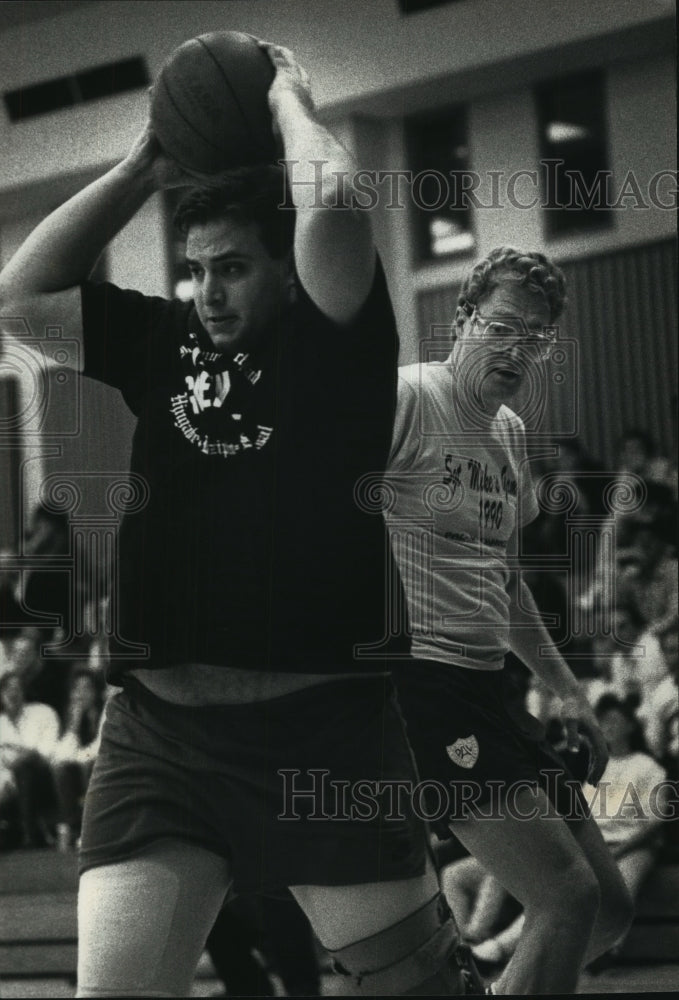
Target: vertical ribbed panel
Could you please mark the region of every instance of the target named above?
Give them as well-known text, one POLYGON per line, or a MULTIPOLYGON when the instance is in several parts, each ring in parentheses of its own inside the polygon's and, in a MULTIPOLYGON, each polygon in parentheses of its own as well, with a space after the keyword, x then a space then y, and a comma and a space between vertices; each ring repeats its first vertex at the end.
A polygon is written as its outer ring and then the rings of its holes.
MULTIPOLYGON (((673 428, 677 387, 677 300, 676 245, 672 239, 658 243, 624 250, 562 265, 567 279, 569 304, 561 323, 562 336, 576 339, 579 345, 578 402, 578 430, 584 444, 591 454, 609 465, 613 462, 616 442, 625 428, 632 426, 644 427, 652 434, 665 454, 672 454, 675 447, 673 428)), ((555 426, 559 425, 559 414, 553 410, 548 413, 555 426)))
POLYGON ((431 337, 434 331, 438 337, 442 335, 441 327, 446 326, 451 327, 454 320, 459 290, 459 284, 434 289, 420 294, 418 298, 418 313, 420 337, 431 337))
MULTIPOLYGON (((612 465, 616 441, 627 426, 645 427, 656 440, 663 453, 672 455, 676 446, 674 433, 677 399, 677 256, 675 240, 664 241, 561 264, 567 278, 568 306, 560 322, 560 336, 578 341, 579 371, 569 373, 576 381, 576 430, 588 452, 608 465, 612 465)), ((421 293, 417 301, 421 337, 429 337, 432 325, 450 323, 454 317, 458 288, 451 286, 421 293)), ((561 411, 566 396, 553 392, 549 393, 543 430, 557 433, 573 431, 571 415, 561 411)))

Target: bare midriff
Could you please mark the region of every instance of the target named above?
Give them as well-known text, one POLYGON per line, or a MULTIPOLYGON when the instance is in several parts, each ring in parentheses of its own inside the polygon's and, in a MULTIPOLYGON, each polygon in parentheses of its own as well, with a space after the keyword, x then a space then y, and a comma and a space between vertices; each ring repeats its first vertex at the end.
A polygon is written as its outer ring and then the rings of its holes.
POLYGON ((383 676, 384 672, 377 671, 362 673, 317 674, 309 673, 278 673, 234 668, 198 663, 172 665, 166 668, 155 670, 140 668, 130 672, 158 697, 171 703, 194 707, 212 705, 230 705, 264 701, 318 685, 348 678, 354 679, 383 676))

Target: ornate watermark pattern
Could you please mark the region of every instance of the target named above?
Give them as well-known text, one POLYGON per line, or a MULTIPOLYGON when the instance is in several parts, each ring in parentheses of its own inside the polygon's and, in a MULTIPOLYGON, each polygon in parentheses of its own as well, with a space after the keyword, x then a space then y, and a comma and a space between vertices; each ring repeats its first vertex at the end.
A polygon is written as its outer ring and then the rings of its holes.
POLYGON ((327 768, 310 768, 303 772, 296 768, 279 768, 277 772, 281 781, 283 810, 278 816, 279 820, 293 822, 302 820, 320 822, 371 822, 377 819, 388 822, 404 822, 413 816, 430 823, 451 822, 471 817, 499 822, 507 817, 527 822, 536 818, 559 821, 565 812, 568 818, 581 817, 587 810, 596 820, 675 821, 679 816, 679 785, 667 778, 649 787, 639 788, 632 780, 623 786, 602 780, 588 797, 588 804, 584 804, 581 784, 574 778, 563 780, 563 773, 556 768, 539 771, 546 797, 526 803, 523 793, 535 790, 538 781, 524 780, 509 782, 497 779, 482 783, 470 777, 446 782, 434 779, 419 780, 358 778, 352 781, 333 777, 327 768), (551 799, 559 799, 561 810, 557 814, 551 805, 551 799))
POLYGON ((630 169, 621 180, 610 170, 600 170, 590 179, 579 171, 563 169, 564 159, 540 159, 537 169, 513 171, 494 170, 483 173, 469 170, 444 172, 432 169, 417 172, 407 169, 358 170, 351 174, 347 171, 331 171, 327 159, 309 160, 314 172, 313 178, 302 177, 299 160, 281 159, 287 183, 279 208, 294 208, 293 193, 297 190, 315 195, 311 207, 327 207, 371 211, 380 206, 390 210, 403 210, 409 205, 426 212, 456 209, 494 210, 508 208, 530 211, 537 209, 579 212, 585 210, 615 211, 636 210, 663 210, 676 212, 679 202, 678 173, 671 169, 660 170, 642 180, 630 169), (425 199, 424 190, 436 192, 425 199), (567 192, 567 197, 557 195, 557 191, 567 192))

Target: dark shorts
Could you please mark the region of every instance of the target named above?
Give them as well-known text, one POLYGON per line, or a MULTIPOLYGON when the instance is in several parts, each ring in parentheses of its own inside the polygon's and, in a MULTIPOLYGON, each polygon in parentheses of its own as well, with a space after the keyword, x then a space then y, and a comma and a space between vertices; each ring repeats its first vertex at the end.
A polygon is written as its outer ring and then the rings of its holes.
POLYGON ((440 838, 451 837, 450 821, 471 816, 503 816, 505 809, 523 817, 517 797, 526 786, 543 788, 559 814, 569 821, 580 821, 589 814, 579 781, 561 756, 544 738, 544 729, 536 719, 521 708, 508 708, 504 671, 480 671, 427 660, 414 660, 400 666, 394 673, 400 704, 421 779, 421 794, 414 801, 418 813, 425 816, 440 838))
POLYGON ((98 756, 87 795, 82 833, 81 870, 128 858, 161 838, 172 837, 195 843, 229 859, 236 893, 275 893, 286 885, 346 885, 411 878, 423 874, 427 849, 425 827, 408 806, 389 815, 383 799, 391 782, 417 780, 392 684, 389 678, 365 678, 330 682, 264 702, 243 705, 189 708, 161 701, 135 680, 109 702, 98 756))

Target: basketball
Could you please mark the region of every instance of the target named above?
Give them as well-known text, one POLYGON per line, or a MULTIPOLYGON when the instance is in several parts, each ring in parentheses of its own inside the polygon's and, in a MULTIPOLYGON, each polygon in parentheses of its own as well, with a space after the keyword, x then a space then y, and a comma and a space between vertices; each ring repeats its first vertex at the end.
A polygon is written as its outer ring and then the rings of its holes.
POLYGON ((216 31, 190 39, 174 50, 162 68, 153 90, 151 104, 151 124, 162 149, 183 168, 200 173, 213 174, 230 168, 274 161, 277 155, 267 94, 274 76, 274 67, 253 36, 235 31, 216 31))

